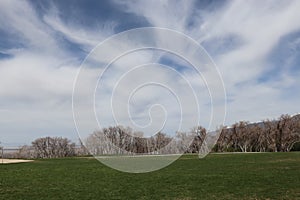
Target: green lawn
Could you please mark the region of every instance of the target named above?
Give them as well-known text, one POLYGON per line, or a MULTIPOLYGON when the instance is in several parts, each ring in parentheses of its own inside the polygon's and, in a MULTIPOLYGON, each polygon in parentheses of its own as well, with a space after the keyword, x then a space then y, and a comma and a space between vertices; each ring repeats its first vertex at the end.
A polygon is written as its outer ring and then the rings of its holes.
POLYGON ((6 200, 13 199, 113 199, 290 199, 300 199, 300 153, 263 153, 259 154, 212 154, 203 159, 198 159, 197 155, 186 155, 169 166, 161 170, 149 173, 141 174, 135 174, 123 173, 109 168, 103 165, 96 160, 89 158, 78 158, 58 159, 40 160, 30 163, 24 163, 4 165, 0 165, 0 199, 6 200))

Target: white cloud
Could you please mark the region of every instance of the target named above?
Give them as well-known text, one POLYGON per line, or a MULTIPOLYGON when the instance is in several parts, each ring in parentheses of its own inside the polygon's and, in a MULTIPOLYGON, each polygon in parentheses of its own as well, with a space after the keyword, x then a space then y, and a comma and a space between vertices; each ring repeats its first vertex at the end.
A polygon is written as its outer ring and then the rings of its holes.
POLYGON ((148 0, 150 1, 142 1, 144 2, 138 1, 115 1, 115 3, 119 4, 125 7, 126 11, 129 12, 144 16, 151 24, 155 26, 173 29, 179 31, 186 32, 190 15, 194 9, 193 5, 195 1, 191 0, 192 1, 177 1, 179 0, 174 1, 170 0, 154 1, 148 0))
POLYGON ((1 30, 17 35, 18 39, 16 42, 23 44, 25 48, 29 48, 33 50, 42 52, 47 53, 57 53, 58 55, 63 54, 63 51, 60 51, 59 45, 56 40, 52 37, 50 29, 44 24, 40 21, 35 10, 31 6, 28 2, 24 1, 21 2, 5 0, 0 2, 0 18, 1 30))
MULTIPOLYGON (((269 64, 268 55, 283 37, 300 29, 299 1, 229 1, 213 11, 207 11, 196 7, 195 1, 166 1, 133 1, 115 2, 116 6, 122 6, 127 12, 132 13, 139 17, 144 17, 151 25, 180 31, 196 39, 201 43, 207 42, 211 43, 229 35, 239 38, 240 43, 233 48, 223 50, 221 54, 212 55, 222 74, 229 97, 227 123, 231 123, 240 119, 254 121, 269 117, 276 117, 283 113, 291 113, 298 112, 296 105, 299 105, 299 95, 295 94, 289 98, 284 96, 287 90, 300 84, 297 77, 284 72, 278 77, 265 82, 260 82, 258 78, 263 77, 265 72, 274 70, 269 64)), ((0 132, 2 138, 11 138, 24 140, 29 131, 28 141, 40 136, 42 130, 46 130, 48 134, 66 131, 65 135, 74 138, 74 133, 70 101, 72 92, 73 83, 80 61, 67 50, 58 35, 71 42, 78 45, 88 52, 101 41, 113 34, 116 26, 127 21, 103 21, 103 26, 86 28, 73 21, 66 23, 60 16, 60 11, 54 6, 40 17, 28 1, 19 2, 5 0, 0 2, 0 30, 13 35, 14 39, 22 47, 1 48, 0 52, 12 55, 12 57, 0 60, 0 121, 1 125, 0 132)), ((103 79, 107 90, 112 89, 119 77, 130 67, 150 62, 157 62, 163 57, 168 58, 182 65, 185 64, 161 52, 142 51, 135 54, 133 53, 125 56, 115 63, 118 71, 108 71, 107 77, 103 79)), ((125 49, 130 49, 136 45, 135 41, 149 39, 149 44, 161 43, 167 46, 171 45, 185 52, 189 50, 187 45, 179 42, 174 38, 172 44, 165 43, 164 37, 158 34, 155 38, 150 38, 146 35, 142 38, 129 38, 122 43, 117 42, 107 47, 100 57, 95 58, 95 62, 106 63, 114 53, 121 52, 125 49)), ((185 71, 184 74, 199 93, 201 109, 206 113, 210 112, 207 89, 204 82, 192 72, 185 71)), ((149 89, 140 92, 135 100, 142 102, 140 107, 147 106, 146 101, 157 96, 160 103, 169 105, 170 113, 175 113, 175 102, 167 104, 169 97, 165 97, 161 90, 153 91, 149 89)), ((176 79, 177 93, 183 96, 187 92, 179 88, 184 81, 178 80, 174 74, 149 70, 146 75, 149 78, 154 77, 160 80, 172 82, 176 79)), ((89 91, 95 89, 87 79, 79 98, 84 97, 89 91)), ((129 88, 130 84, 119 87, 120 94, 124 93, 119 103, 124 99, 129 88)), ((91 69, 87 72, 91 80, 98 79, 97 69, 91 69)), ((134 81, 143 80, 143 77, 130 77, 134 81)), ((299 38, 291 46, 299 46, 299 38)), ((171 123, 177 123, 175 118, 170 118, 171 123)), ((202 115, 203 121, 208 122, 207 117, 202 115)), ((147 112, 143 112, 140 116, 147 117, 147 112)), ((204 72, 206 78, 214 77, 204 72)), ((124 111, 120 116, 123 117, 128 113, 124 111)), ((103 107, 104 111, 108 112, 108 107, 103 107)), ((213 80, 209 83, 215 88, 213 80)))
POLYGON ((57 10, 53 8, 55 11, 49 15, 44 16, 44 21, 53 29, 57 32, 61 33, 62 34, 70 41, 83 46, 84 49, 88 52, 96 46, 101 41, 102 41, 108 37, 113 34, 113 30, 116 25, 115 23, 108 24, 104 24, 104 25, 100 30, 90 29, 88 31, 87 27, 82 27, 78 25, 74 24, 69 25, 62 22, 62 21, 58 16, 57 14, 52 14, 58 12, 57 10))
MULTIPOLYGON (((226 88, 231 101, 228 106, 227 117, 227 123, 231 123, 240 119, 249 120, 257 120, 262 119, 267 116, 272 117, 276 117, 282 113, 293 113, 297 111, 295 106, 299 104, 299 99, 279 98, 284 91, 285 85, 290 86, 296 84, 296 80, 292 77, 286 74, 282 76, 280 80, 276 82, 272 81, 261 83, 256 79, 263 76, 267 71, 276 69, 268 69, 268 55, 277 44, 282 37, 295 31, 300 30, 300 14, 298 10, 300 6, 300 1, 242 1, 229 1, 223 6, 213 11, 209 12, 193 7, 193 2, 191 1, 185 6, 185 1, 180 1, 175 4, 183 9, 175 9, 173 3, 166 1, 155 2, 151 1, 147 1, 147 6, 143 6, 141 2, 130 1, 125 3, 128 11, 144 17, 154 26, 166 27, 181 31, 195 38, 200 42, 209 41, 212 43, 216 40, 228 35, 232 35, 239 38, 241 42, 238 46, 233 49, 225 49, 222 54, 213 55, 213 58, 220 70, 223 77, 226 88), (186 26, 190 18, 193 18, 194 26, 190 27, 186 26)), ((227 48, 223 46, 219 48, 227 48)))
MULTIPOLYGON (((43 21, 31 5, 25 1, 20 2, 14 1, 0 1, 0 30, 13 35, 15 41, 22 44, 22 47, 0 50, 12 56, 8 58, 0 60, 0 107, 1 111, 0 120, 0 136, 2 141, 18 143, 29 142, 38 137, 48 135, 62 135, 73 139, 77 138, 72 117, 71 100, 73 84, 80 62, 79 58, 74 58, 57 37, 56 30, 51 26, 43 21)), ((76 27, 66 27, 64 29, 66 37, 71 37, 67 34, 75 33, 76 27)), ((85 41, 91 41, 86 37, 81 44, 86 45, 91 49, 92 44, 85 41)), ((64 27, 61 21, 58 20, 56 24, 64 27)), ((78 35, 79 40, 84 35, 78 35)), ((50 21, 51 17, 44 16, 50 21)))

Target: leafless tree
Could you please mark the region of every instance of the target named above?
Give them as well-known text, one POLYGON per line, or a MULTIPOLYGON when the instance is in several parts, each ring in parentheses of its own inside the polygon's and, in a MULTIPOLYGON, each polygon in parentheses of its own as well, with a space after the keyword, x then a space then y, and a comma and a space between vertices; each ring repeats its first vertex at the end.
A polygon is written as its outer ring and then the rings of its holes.
POLYGON ((197 153, 200 152, 201 146, 203 145, 203 141, 204 142, 207 135, 207 132, 205 128, 201 126, 199 126, 194 128, 193 127, 192 131, 191 131, 194 137, 194 138, 190 147, 189 152, 193 153, 197 153))
POLYGON ((71 143, 71 141, 66 138, 58 137, 46 137, 44 138, 39 138, 32 142, 32 146, 33 146, 35 152, 35 156, 38 158, 54 158, 63 157, 74 156, 75 154, 75 143, 71 143))
POLYGON ((300 140, 299 125, 299 120, 297 120, 288 115, 282 115, 278 121, 277 123, 276 140, 276 146, 278 151, 290 151, 294 144, 295 143, 300 140))

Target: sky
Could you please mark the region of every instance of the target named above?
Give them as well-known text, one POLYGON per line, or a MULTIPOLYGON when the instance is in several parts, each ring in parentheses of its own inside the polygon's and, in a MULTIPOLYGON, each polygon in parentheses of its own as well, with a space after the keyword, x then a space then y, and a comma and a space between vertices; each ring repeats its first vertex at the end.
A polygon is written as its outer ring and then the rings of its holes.
MULTIPOLYGON (((295 0, 279 1, 275 0, 267 1, 212 1, 166 1, 90 1, 71 0, 61 1, 44 1, 40 0, 30 1, 2 0, 0 4, 0 142, 5 145, 29 144, 38 137, 51 136, 62 136, 78 142, 78 135, 73 118, 72 105, 72 95, 74 82, 86 58, 95 47, 109 37, 135 28, 150 27, 157 27, 169 29, 185 34, 200 44, 205 50, 217 67, 223 82, 226 93, 226 116, 223 124, 228 125, 241 120, 252 122, 276 118, 283 114, 294 114, 299 112, 300 95, 299 91, 300 59, 300 1, 295 0)), ((116 114, 120 124, 134 125, 124 116, 130 112, 138 127, 145 127, 149 122, 166 123, 164 132, 175 132, 179 123, 178 102, 171 91, 158 85, 150 85, 136 91, 130 100, 128 95, 134 88, 131 83, 142 83, 150 78, 170 85, 178 96, 188 97, 183 105, 191 105, 190 100, 192 93, 186 94, 188 86, 180 81, 182 73, 195 89, 201 113, 200 121, 207 126, 211 109, 209 94, 202 79, 196 76, 189 63, 170 53, 159 50, 144 49, 124 56, 112 64, 111 68, 101 77, 102 85, 95 90, 96 114, 101 125, 106 126, 113 125, 108 104, 112 102, 113 108, 117 108, 116 114), (145 68, 141 67, 131 72, 124 81, 121 76, 136 66, 149 63, 157 63, 145 68), (113 101, 108 101, 116 85, 116 92, 113 101)), ((98 69, 91 72, 91 80, 99 78, 98 69)), ((105 53, 114 53, 120 47, 116 44, 105 53)), ((78 99, 85 101, 85 92, 79 94, 78 99)), ((187 114, 193 114, 192 107, 186 106, 187 114)), ((193 126, 191 121, 183 124, 185 128, 193 126)), ((127 42, 128 47, 134 43, 134 39, 127 42)), ((184 44, 178 42, 177 46, 184 48, 184 44)), ((155 40, 144 36, 143 40, 155 40)), ((79 107, 83 113, 85 108, 79 107)), ((212 129, 218 125, 213 123, 212 129)))

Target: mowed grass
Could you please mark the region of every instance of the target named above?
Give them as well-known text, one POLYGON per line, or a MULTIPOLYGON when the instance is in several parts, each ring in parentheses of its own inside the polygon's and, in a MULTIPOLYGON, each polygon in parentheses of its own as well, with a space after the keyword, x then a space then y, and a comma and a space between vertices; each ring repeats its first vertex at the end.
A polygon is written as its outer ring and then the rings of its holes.
POLYGON ((211 154, 203 159, 198 159, 197 155, 185 155, 169 166, 161 170, 149 173, 141 174, 132 174, 120 172, 109 168, 100 163, 96 160, 91 158, 76 158, 58 159, 38 160, 32 163, 22 163, 16 164, 0 165, 0 200, 19 199, 187 199, 289 199, 300 199, 300 153, 258 153, 256 154, 211 154))

